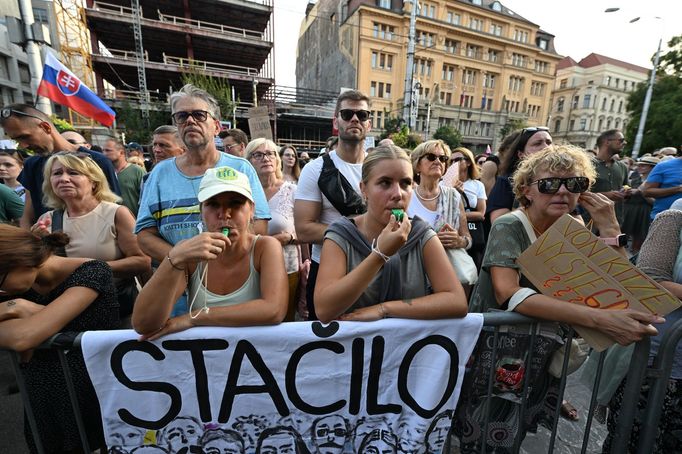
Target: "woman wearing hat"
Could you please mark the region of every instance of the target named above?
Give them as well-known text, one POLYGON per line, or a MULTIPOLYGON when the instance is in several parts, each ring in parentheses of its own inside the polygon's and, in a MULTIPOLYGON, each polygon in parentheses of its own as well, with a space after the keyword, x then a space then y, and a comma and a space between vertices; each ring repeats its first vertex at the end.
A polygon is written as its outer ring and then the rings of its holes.
POLYGON ((643 156, 637 161, 636 172, 633 172, 630 179, 631 196, 625 200, 624 209, 624 216, 623 221, 622 232, 628 234, 632 241, 631 251, 636 254, 640 249, 647 235, 651 221, 650 214, 653 205, 654 199, 644 197, 642 193, 641 188, 651 171, 661 159, 651 156, 643 156))
POLYGON ((282 322, 287 309, 288 286, 281 246, 274 238, 252 234, 251 227, 254 211, 254 204, 248 177, 230 167, 217 167, 206 171, 200 185, 198 195, 204 232, 173 247, 152 278, 139 293, 132 319, 133 328, 147 340, 196 326, 240 326, 276 324, 282 322), (170 319, 173 304, 187 288, 190 313, 170 319))

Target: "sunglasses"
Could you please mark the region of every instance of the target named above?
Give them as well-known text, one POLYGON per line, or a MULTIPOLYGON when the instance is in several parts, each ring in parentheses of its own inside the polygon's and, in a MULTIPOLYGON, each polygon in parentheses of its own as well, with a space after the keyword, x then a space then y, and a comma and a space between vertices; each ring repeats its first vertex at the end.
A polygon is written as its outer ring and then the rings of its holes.
POLYGON ((551 177, 537 180, 528 184, 530 185, 537 184, 539 192, 545 194, 556 194, 563 184, 570 193, 582 193, 587 191, 589 187, 589 179, 586 177, 569 177, 567 178, 551 177))
POLYGON ((620 143, 626 142, 624 141, 627 139, 623 138, 611 138, 613 139, 609 139, 609 141, 618 141, 620 143))
POLYGON ((9 118, 13 115, 15 115, 33 118, 37 119, 42 122, 46 121, 45 120, 35 115, 28 113, 23 112, 9 108, 4 108, 0 110, 0 118, 5 119, 9 118))
POLYGON ((522 134, 525 133, 529 132, 533 133, 541 131, 549 131, 549 128, 547 127, 527 127, 529 128, 525 128, 522 130, 522 134))
POLYGON ((332 434, 336 437, 344 437, 347 435, 347 431, 345 429, 341 428, 335 428, 331 429, 327 428, 317 428, 316 433, 317 437, 325 437, 330 433, 334 433, 332 434))
POLYGON ((453 163, 457 163, 465 159, 464 157, 455 157, 450 160, 451 165, 453 163))
POLYGON ((57 152, 53 155, 60 156, 74 156, 81 159, 92 159, 91 155, 88 154, 83 152, 59 151, 61 152, 57 152))
POLYGON ((176 124, 183 124, 187 121, 190 116, 197 122, 202 122, 206 121, 210 113, 204 110, 195 110, 191 111, 182 111, 176 112, 171 115, 172 118, 176 124))
POLYGON ((437 159, 442 163, 447 163, 448 161, 448 157, 444 155, 437 155, 433 153, 427 153, 422 156, 422 157, 427 159, 428 161, 433 162, 437 160, 437 159))
POLYGON ((367 121, 369 119, 371 112, 366 110, 341 109, 339 113, 341 117, 344 121, 352 121, 353 116, 357 116, 358 120, 361 122, 367 121))

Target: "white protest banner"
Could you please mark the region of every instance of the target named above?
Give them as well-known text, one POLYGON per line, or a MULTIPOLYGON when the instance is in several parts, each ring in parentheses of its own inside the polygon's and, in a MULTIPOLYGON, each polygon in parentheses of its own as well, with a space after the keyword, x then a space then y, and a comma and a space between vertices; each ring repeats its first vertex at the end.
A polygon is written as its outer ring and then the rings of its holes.
POLYGON ((273 327, 221 328, 195 328, 151 342, 140 342, 134 331, 87 332, 82 339, 83 354, 102 410, 105 438, 111 453, 268 453, 323 453, 327 454, 384 452, 441 453, 460 392, 465 366, 481 330, 481 314, 470 314, 464 319, 433 320, 425 321, 390 319, 374 322, 333 322, 326 326, 318 322, 286 323, 273 327))

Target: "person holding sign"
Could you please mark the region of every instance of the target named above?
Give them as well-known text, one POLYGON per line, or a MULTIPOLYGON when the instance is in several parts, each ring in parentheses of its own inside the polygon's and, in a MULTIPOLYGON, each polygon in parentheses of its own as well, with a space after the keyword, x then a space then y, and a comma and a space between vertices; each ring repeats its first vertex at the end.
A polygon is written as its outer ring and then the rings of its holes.
POLYGON ((206 170, 197 195, 199 201, 204 232, 177 244, 171 249, 157 271, 139 294, 132 317, 133 328, 144 338, 151 340, 196 326, 241 326, 279 324, 283 319, 287 309, 287 281, 281 244, 272 237, 256 235, 251 232, 254 213, 254 202, 248 177, 230 167, 219 167, 206 170), (185 289, 189 290, 190 311, 186 314, 169 319, 174 304, 185 289), (261 280, 261 275, 268 277, 261 280))
POLYGON ((315 310, 320 320, 326 323, 334 319, 360 321, 370 321, 390 317, 422 319, 434 319, 465 316, 467 311, 464 291, 435 232, 420 218, 409 219, 404 213, 412 197, 413 173, 410 159, 403 149, 394 146, 378 146, 366 157, 362 167, 360 190, 367 204, 367 212, 351 219, 341 218, 330 225, 325 234, 317 283, 315 290, 315 310))
MULTIPOLYGON (((595 171, 586 153, 581 149, 568 145, 549 147, 522 160, 514 174, 511 186, 522 208, 497 219, 492 226, 482 266, 479 284, 472 296, 470 310, 481 313, 493 309, 518 312, 534 318, 597 329, 620 344, 626 345, 658 332, 649 324, 663 322, 660 317, 631 310, 600 310, 581 304, 569 304, 559 299, 542 295, 521 272, 516 258, 562 216, 573 211, 579 203, 589 213, 604 242, 611 245, 621 232, 615 214, 614 203, 601 194, 587 192, 595 178, 595 171)), ((494 420, 485 439, 489 448, 504 453, 512 446, 519 430, 522 440, 526 431, 535 429, 539 423, 547 424, 553 420, 549 410, 555 407, 559 380, 548 373, 548 364, 552 355, 560 346, 564 330, 560 324, 542 324, 543 332, 537 336, 539 340, 533 346, 533 363, 525 364, 527 347, 502 352, 496 367, 496 391, 513 398, 492 398, 494 420), (523 379, 532 384, 526 405, 525 421, 518 421, 520 408, 512 402, 523 387, 523 379)), ((460 403, 457 428, 462 439, 462 452, 478 452, 484 435, 471 427, 482 426, 480 419, 487 389, 487 378, 484 390, 472 389, 460 403)), ((526 339, 506 333, 507 340, 519 344, 526 339)), ((480 339, 478 349, 484 349, 480 339)), ((617 242, 613 247, 622 250, 617 242)))

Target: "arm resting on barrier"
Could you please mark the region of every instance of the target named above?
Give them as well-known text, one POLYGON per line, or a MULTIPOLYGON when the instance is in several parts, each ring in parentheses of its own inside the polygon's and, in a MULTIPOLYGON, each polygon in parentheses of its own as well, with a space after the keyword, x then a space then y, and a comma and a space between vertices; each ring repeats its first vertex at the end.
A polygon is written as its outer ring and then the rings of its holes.
POLYGON ((84 287, 70 287, 43 309, 28 317, 11 319, 0 322, 0 348, 6 348, 21 352, 37 347, 51 336, 60 331, 72 320, 82 312, 98 297, 98 293, 92 289, 84 287))

